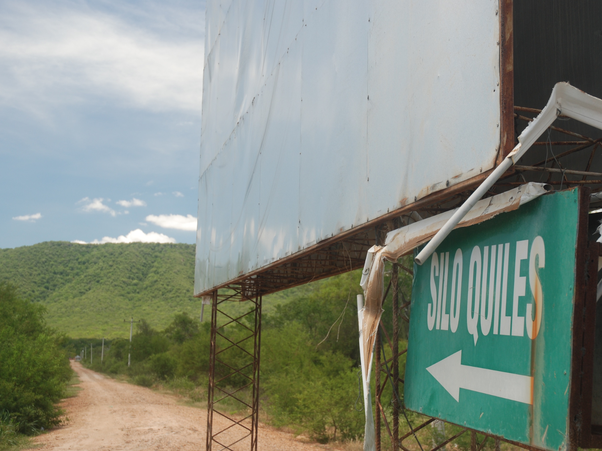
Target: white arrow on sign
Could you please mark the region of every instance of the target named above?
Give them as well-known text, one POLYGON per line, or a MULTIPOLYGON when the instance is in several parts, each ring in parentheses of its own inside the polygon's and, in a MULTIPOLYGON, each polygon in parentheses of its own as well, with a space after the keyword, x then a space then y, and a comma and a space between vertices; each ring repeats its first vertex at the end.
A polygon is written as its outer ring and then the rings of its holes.
POLYGON ((446 389, 458 403, 460 388, 527 404, 532 404, 531 388, 532 384, 532 377, 464 365, 461 364, 462 351, 461 350, 425 369, 446 389))

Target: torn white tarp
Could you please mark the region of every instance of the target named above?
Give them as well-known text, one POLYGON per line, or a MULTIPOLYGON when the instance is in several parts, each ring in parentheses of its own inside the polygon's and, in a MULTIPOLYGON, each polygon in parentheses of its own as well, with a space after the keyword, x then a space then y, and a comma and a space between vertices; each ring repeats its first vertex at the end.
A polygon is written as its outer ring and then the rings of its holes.
MULTIPOLYGON (((370 389, 369 378, 367 376, 371 373, 372 357, 368 363, 364 358, 365 356, 363 352, 360 352, 360 356, 362 375, 362 383, 364 403, 365 417, 364 451, 375 451, 375 432, 370 389)), ((363 323, 363 314, 364 310, 363 303, 363 295, 357 295, 358 322, 359 328, 359 340, 360 350, 362 349, 363 337, 362 331, 363 323)))
MULTIPOLYGON (((361 337, 360 351, 362 363, 364 386, 369 386, 372 357, 376 333, 382 312, 382 303, 384 280, 384 260, 394 262, 404 255, 408 254, 415 248, 431 239, 457 210, 450 211, 422 220, 392 231, 388 233, 384 246, 374 246, 368 251, 360 284, 364 291, 364 305, 361 311, 360 323, 361 337)), ((480 201, 474 205, 457 227, 464 227, 488 220, 501 213, 516 210, 522 205, 546 193, 545 184, 535 183, 528 183, 512 190, 480 201)), ((371 409, 369 419, 367 414, 367 425, 371 418, 371 409)))

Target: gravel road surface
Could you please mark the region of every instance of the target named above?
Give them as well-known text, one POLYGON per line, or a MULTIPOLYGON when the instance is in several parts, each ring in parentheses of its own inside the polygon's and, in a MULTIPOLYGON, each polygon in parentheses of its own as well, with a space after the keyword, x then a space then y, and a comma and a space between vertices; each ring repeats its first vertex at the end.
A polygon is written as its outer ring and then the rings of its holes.
MULTIPOLYGON (((53 430, 36 438, 34 442, 44 450, 59 450, 96 451, 113 450, 117 451, 180 450, 205 450, 206 410, 182 405, 175 396, 158 393, 149 389, 117 381, 87 369, 78 363, 72 361, 72 366, 79 376, 81 390, 76 397, 66 399, 62 405, 69 420, 66 425, 53 430)), ((259 450, 272 451, 313 451, 335 449, 329 446, 301 442, 291 434, 279 431, 264 425, 259 426, 259 450)), ((247 442, 240 450, 248 450, 249 446, 247 442)))

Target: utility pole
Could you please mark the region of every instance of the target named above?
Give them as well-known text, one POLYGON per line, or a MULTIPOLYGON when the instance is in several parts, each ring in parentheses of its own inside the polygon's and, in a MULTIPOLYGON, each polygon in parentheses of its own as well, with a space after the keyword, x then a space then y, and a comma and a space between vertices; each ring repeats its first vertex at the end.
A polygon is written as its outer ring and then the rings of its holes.
POLYGON ((104 356, 104 337, 102 340, 101 357, 101 365, 103 364, 104 356))
MULTIPOLYGON (((131 357, 131 348, 133 329, 133 323, 135 322, 139 322, 139 320, 134 322, 133 317, 131 317, 130 321, 130 343, 128 355, 128 367, 130 367, 131 357)), ((124 322, 128 322, 127 320, 124 320, 124 322)))

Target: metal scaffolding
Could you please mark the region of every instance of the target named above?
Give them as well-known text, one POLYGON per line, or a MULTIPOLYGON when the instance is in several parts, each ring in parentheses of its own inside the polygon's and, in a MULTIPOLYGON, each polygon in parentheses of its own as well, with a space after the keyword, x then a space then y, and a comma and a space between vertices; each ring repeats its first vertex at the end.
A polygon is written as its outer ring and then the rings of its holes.
POLYGON ((258 279, 250 279, 244 283, 232 285, 225 289, 213 292, 211 323, 211 342, 208 399, 207 434, 207 450, 212 451, 214 444, 221 450, 249 449, 253 451, 257 450, 257 437, 259 417, 259 382, 262 297, 260 293, 258 279), (233 317, 222 308, 227 303, 244 301, 248 311, 233 317), (238 414, 230 414, 233 410, 238 414))
MULTIPOLYGON (((409 323, 409 318, 405 313, 410 304, 406 297, 399 287, 399 272, 402 266, 396 263, 392 267, 390 282, 387 291, 392 290, 392 332, 388 332, 381 322, 375 347, 375 380, 376 390, 375 405, 376 415, 375 419, 376 451, 383 451, 383 424, 390 441, 391 449, 409 451, 417 446, 422 451, 430 450, 434 451, 444 448, 448 444, 453 442, 467 432, 471 432, 471 451, 481 451, 489 443, 493 443, 498 450, 500 439, 496 437, 489 437, 479 432, 483 437, 479 443, 476 431, 465 428, 448 437, 444 436, 441 441, 431 443, 429 446, 418 438, 417 432, 430 425, 435 426, 438 419, 423 416, 424 420, 417 424, 412 424, 405 410, 402 392, 399 388, 404 382, 399 373, 399 358, 407 353, 407 348, 399 351, 400 329, 399 319, 409 323), (387 410, 382 402, 382 395, 388 386, 391 391, 391 414, 387 417, 387 410), (400 417, 407 427, 408 431, 400 437, 400 417), (391 356, 387 357, 387 348, 391 356)), ((519 444, 508 442, 527 449, 531 447, 519 444)))
MULTIPOLYGON (((436 193, 402 210, 388 214, 368 227, 349 231, 336 238, 324 240, 309 252, 283 259, 278 265, 269 266, 260 272, 242 277, 212 293, 211 348, 208 402, 207 450, 257 450, 257 432, 259 416, 259 374, 262 295, 275 292, 362 267, 368 250, 375 242, 382 242, 387 232, 407 223, 414 212, 424 218, 457 207, 469 196, 472 185, 462 185, 448 191, 446 196, 436 193), (223 309, 225 303, 243 302, 249 308, 238 316, 233 316, 223 309)), ((403 401, 403 375, 400 371, 399 359, 407 352, 407 348, 399 350, 401 321, 409 322, 409 296, 401 290, 398 272, 403 271, 411 274, 411 270, 395 262, 392 266, 390 282, 384 296, 385 300, 391 290, 392 330, 388 331, 382 322, 377 335, 374 358, 375 384, 375 426, 377 451, 383 450, 384 430, 392 449, 431 451, 442 449, 470 432, 470 450, 479 451, 486 447, 499 450, 501 441, 526 449, 532 447, 453 425, 454 431, 429 444, 421 442, 418 432, 429 426, 446 430, 440 419, 407 414, 403 401), (382 397, 386 390, 390 391, 391 407, 383 405, 382 397)), ((557 189, 587 185, 593 193, 602 191, 602 173, 592 169, 602 166, 602 138, 594 139, 566 128, 554 126, 535 145, 526 163, 516 165, 492 187, 487 196, 503 192, 510 186, 521 185, 529 181, 545 182, 557 189)), ((514 115, 517 129, 531 121, 541 110, 515 106, 514 115)), ((602 195, 592 197, 592 206, 602 206, 602 195)))

